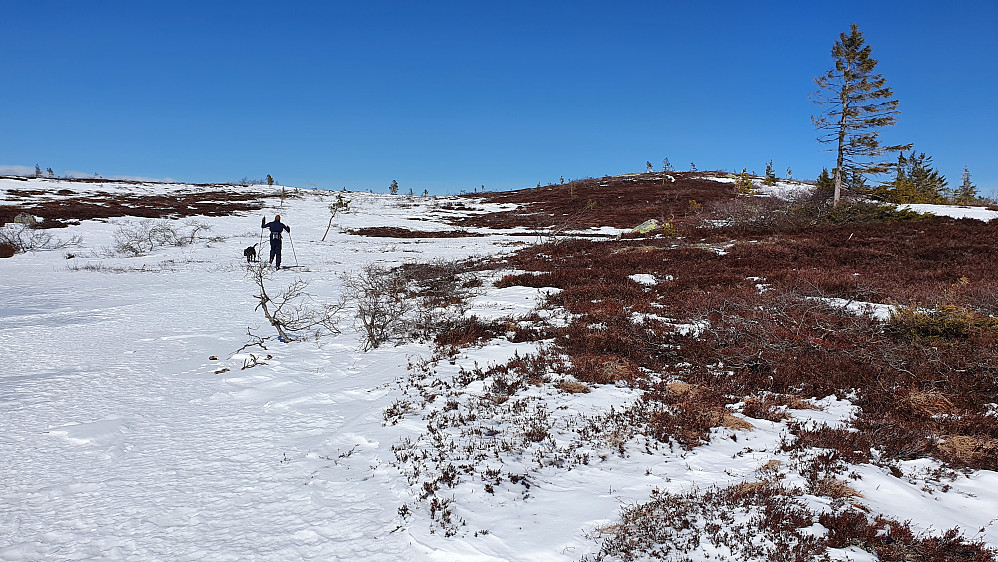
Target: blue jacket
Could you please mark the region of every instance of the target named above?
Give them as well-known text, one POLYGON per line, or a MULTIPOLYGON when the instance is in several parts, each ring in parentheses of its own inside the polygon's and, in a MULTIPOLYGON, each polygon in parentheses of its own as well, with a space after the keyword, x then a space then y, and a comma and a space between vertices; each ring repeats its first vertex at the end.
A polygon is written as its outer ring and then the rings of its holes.
POLYGON ((267 224, 264 217, 261 222, 261 228, 269 228, 271 232, 270 238, 272 242, 276 241, 280 241, 282 231, 286 231, 290 233, 290 227, 282 223, 278 220, 275 220, 267 224))

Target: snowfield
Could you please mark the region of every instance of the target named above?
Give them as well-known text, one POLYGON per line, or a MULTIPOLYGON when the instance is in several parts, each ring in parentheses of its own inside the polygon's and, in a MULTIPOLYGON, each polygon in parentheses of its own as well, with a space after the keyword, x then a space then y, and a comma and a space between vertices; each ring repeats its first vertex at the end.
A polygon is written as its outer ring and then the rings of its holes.
MULTIPOLYGON (((268 276, 268 291, 301 279, 318 302, 337 302, 344 294, 343 277, 374 263, 393 265, 496 255, 540 240, 517 231, 470 230, 479 236, 458 238, 381 238, 352 235, 345 230, 381 226, 427 231, 454 230, 446 215, 493 210, 461 198, 471 212, 440 208, 458 198, 408 197, 304 190, 285 201, 267 197, 264 211, 198 218, 217 239, 182 247, 160 247, 145 255, 127 258, 108 251, 118 226, 142 222, 132 217, 90 221, 48 233, 65 240, 79 235, 80 245, 0 258, 0 416, 0 560, 79 559, 183 560, 576 560, 597 552, 602 529, 615 523, 622 507, 645 502, 654 489, 682 492, 755 480, 768 462, 790 460, 778 450, 787 424, 746 418, 748 428, 717 428, 718 438, 691 451, 644 447, 637 437, 625 449, 577 441, 577 420, 634 403, 636 390, 607 384, 580 395, 536 387, 526 391, 524 416, 542 410, 552 424, 553 438, 533 445, 532 456, 496 458, 496 470, 529 476, 529 486, 506 479, 489 491, 472 478, 442 491, 456 524, 446 527, 421 496, 425 475, 399 460, 394 446, 426 451, 427 413, 444 407, 444 398, 467 402, 482 397, 482 381, 470 382, 435 402, 423 403, 408 383, 416 365, 431 358, 431 344, 414 342, 362 351, 362 340, 347 308, 338 324, 342 332, 283 344, 257 308, 257 288, 248 272, 242 249, 261 242, 260 218, 279 214, 292 231, 284 246, 284 265, 296 266, 268 276), (350 199, 350 211, 338 213, 322 242, 336 195, 350 199), (587 462, 548 463, 542 459, 562 452, 587 462), (385 412, 409 404, 392 424, 385 412)), ((998 548, 998 472, 980 471, 958 475, 943 488, 929 476, 939 463, 923 459, 903 463, 901 479, 874 465, 856 466, 856 500, 873 514, 885 514, 931 535, 957 526, 967 537, 998 548)), ((485 319, 527 316, 555 288, 495 287, 492 272, 465 312, 485 319)), ((435 378, 448 379, 536 351, 538 343, 514 343, 499 337, 432 367, 435 378)), ((797 419, 834 425, 851 416, 852 404, 830 397, 790 413, 797 419)), ((30 188, 33 182, 0 179, 0 204, 14 204, 7 191, 30 188)), ((876 560, 874 555, 853 548, 830 553, 837 560, 876 560)), ((93 186, 45 181, 45 189, 96 190, 93 186)), ((687 555, 697 560, 727 555, 704 547, 687 555)), ((135 185, 107 182, 100 191, 135 190, 135 185)), ((803 501, 818 510, 827 508, 827 499, 808 496, 803 501)), ((967 209, 968 216, 989 220, 996 212, 967 209)), ((148 189, 164 193, 191 186, 157 185, 148 189)), ((181 227, 185 220, 152 219, 181 227)), ((635 282, 663 282, 642 274, 635 282)), ((614 236, 614 228, 590 233, 614 236)))

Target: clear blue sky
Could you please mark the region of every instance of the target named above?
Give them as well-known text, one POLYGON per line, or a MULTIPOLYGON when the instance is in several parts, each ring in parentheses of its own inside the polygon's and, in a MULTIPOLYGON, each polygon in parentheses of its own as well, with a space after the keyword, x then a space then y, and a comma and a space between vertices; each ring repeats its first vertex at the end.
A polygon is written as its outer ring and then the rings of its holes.
POLYGON ((451 193, 483 185, 491 189, 519 188, 566 179, 643 170, 647 160, 659 167, 665 157, 678 169, 748 169, 761 173, 770 159, 781 176, 789 166, 795 176, 812 178, 834 159, 817 141, 809 116, 821 110, 808 100, 813 78, 832 66, 830 50, 838 35, 856 21, 900 103, 899 124, 881 135, 885 143, 914 143, 955 186, 965 165, 984 194, 998 192, 998 32, 998 3, 994 1, 690 2, 333 2, 181 1, 1 1, 5 29, 0 40, 0 166, 52 167, 57 173, 77 172, 209 182, 273 176, 284 185, 385 191, 394 178, 405 191, 451 193))

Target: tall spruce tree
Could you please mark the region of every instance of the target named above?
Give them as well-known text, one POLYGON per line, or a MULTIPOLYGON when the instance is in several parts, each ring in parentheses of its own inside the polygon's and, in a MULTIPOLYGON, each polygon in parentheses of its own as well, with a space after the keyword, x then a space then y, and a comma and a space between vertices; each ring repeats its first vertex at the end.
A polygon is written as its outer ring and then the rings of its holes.
POLYGON ((884 153, 908 149, 912 145, 881 146, 878 140, 879 129, 895 124, 899 101, 893 98, 893 91, 885 86, 886 80, 879 74, 873 73, 878 61, 870 57, 871 47, 864 45, 864 39, 854 22, 849 35, 842 33, 831 50, 835 66, 822 76, 813 78, 819 89, 812 96, 812 100, 824 107, 824 114, 812 117, 812 121, 820 133, 818 138, 820 142, 835 145, 836 165, 834 169, 834 205, 839 202, 843 185, 850 179, 853 184, 861 183, 848 176, 889 172, 891 162, 879 160, 884 153))

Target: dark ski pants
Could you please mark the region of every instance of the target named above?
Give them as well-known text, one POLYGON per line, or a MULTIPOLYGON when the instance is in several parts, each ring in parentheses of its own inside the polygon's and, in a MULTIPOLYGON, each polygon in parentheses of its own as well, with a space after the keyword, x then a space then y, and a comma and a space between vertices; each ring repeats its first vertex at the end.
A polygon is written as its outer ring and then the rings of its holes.
POLYGON ((273 263, 276 256, 276 268, 280 269, 281 259, 281 254, 282 242, 279 238, 275 240, 271 240, 270 245, 270 257, 269 261, 273 263))

